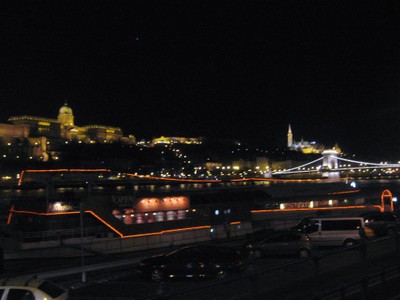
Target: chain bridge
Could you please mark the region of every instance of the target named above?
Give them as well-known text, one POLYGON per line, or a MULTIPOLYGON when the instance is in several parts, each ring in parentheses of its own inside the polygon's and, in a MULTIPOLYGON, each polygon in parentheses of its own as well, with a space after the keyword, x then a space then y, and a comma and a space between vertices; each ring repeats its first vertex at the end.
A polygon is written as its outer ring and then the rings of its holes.
POLYGON ((320 158, 304 164, 291 168, 272 172, 272 175, 285 175, 309 173, 321 174, 321 177, 336 178, 346 175, 377 175, 399 173, 400 167, 399 163, 396 164, 383 162, 378 163, 372 162, 359 161, 341 157, 339 156, 337 151, 333 150, 325 150, 320 158))

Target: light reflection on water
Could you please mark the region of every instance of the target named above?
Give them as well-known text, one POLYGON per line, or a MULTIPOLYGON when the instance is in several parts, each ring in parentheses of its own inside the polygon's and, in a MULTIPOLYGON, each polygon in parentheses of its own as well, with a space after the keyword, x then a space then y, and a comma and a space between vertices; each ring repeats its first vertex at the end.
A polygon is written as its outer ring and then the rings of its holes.
MULTIPOLYGON (((159 185, 153 184, 143 185, 121 186, 106 187, 93 185, 91 192, 99 194, 111 194, 116 193, 133 194, 151 192, 151 193, 158 192, 163 193, 168 192, 177 193, 192 190, 198 191, 204 189, 211 189, 217 187, 229 188, 236 187, 262 187, 274 189, 276 188, 284 190, 296 189, 303 190, 312 190, 315 188, 321 189, 325 184, 329 185, 329 183, 313 182, 282 182, 260 181, 250 181, 246 182, 234 182, 212 183, 189 183, 169 184, 159 185)), ((10 203, 11 200, 21 197, 51 197, 57 195, 62 195, 66 193, 73 193, 78 197, 82 195, 88 196, 87 187, 63 187, 51 188, 47 189, 45 188, 33 189, 4 189, 0 190, 0 206, 4 206, 5 203, 10 203)), ((388 189, 392 192, 393 196, 400 198, 400 179, 376 179, 372 180, 355 180, 357 187, 368 192, 375 193, 388 189)), ((341 183, 337 182, 335 183, 344 185, 344 180, 341 183)))

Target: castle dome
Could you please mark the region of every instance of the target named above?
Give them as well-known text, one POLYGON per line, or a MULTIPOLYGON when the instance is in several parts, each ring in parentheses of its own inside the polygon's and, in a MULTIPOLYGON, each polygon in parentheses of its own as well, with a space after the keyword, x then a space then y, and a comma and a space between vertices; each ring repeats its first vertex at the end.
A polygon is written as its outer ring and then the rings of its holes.
POLYGON ((58 120, 61 125, 67 127, 73 127, 74 125, 74 118, 72 109, 69 107, 67 103, 65 103, 59 110, 58 120))
POLYGON ((60 108, 59 113, 62 114, 68 114, 72 115, 73 114, 72 110, 68 105, 67 103, 63 103, 65 104, 60 108))

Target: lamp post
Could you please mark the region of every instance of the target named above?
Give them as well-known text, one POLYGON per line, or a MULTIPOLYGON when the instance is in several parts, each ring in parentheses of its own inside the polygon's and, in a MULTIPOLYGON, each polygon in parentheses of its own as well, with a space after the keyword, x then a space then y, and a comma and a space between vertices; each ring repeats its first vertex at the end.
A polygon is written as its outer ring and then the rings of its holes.
POLYGON ((83 226, 83 222, 84 206, 82 200, 80 203, 80 227, 81 235, 80 239, 81 257, 82 278, 82 283, 85 283, 86 281, 86 274, 84 270, 84 255, 83 238, 84 232, 83 226))
MULTIPOLYGON (((85 283, 86 281, 86 273, 84 269, 85 263, 85 259, 83 242, 84 234, 84 225, 83 218, 85 211, 83 199, 85 198, 81 198, 80 205, 80 238, 81 258, 82 278, 82 283, 85 283)), ((87 182, 88 196, 89 198, 91 186, 89 182, 87 182)))
POLYGON ((82 200, 79 204, 80 214, 81 235, 81 258, 82 276, 82 282, 85 283, 86 281, 86 274, 84 270, 85 264, 85 255, 83 251, 83 216, 84 212, 83 203, 82 200))
POLYGON ((49 212, 49 207, 51 198, 54 198, 53 185, 53 183, 49 180, 47 181, 46 182, 46 213, 49 212))

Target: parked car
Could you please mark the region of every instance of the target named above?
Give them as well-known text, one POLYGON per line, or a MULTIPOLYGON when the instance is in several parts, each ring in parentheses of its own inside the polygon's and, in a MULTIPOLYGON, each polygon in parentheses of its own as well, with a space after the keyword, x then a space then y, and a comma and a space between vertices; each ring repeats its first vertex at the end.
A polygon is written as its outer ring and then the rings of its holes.
POLYGON ((267 256, 274 256, 287 255, 296 256, 301 258, 305 258, 310 256, 313 247, 310 238, 305 234, 300 232, 294 231, 277 231, 266 236, 262 239, 256 239, 246 242, 243 247, 243 251, 244 255, 253 256, 260 258, 267 256))
POLYGON ((393 213, 389 212, 371 212, 365 213, 359 215, 364 218, 365 227, 370 228, 374 233, 375 237, 380 237, 384 236, 393 235, 400 231, 400 221, 397 216, 393 213))
POLYGON ((275 229, 271 228, 261 228, 259 229, 253 231, 253 232, 246 234, 246 237, 247 241, 256 241, 261 240, 275 232, 275 229))
MULTIPOLYGON (((364 228, 364 219, 361 217, 314 217, 312 218, 305 218, 294 227, 291 229, 304 233, 310 237, 314 246, 319 247, 325 246, 334 247, 340 246, 349 247, 353 246, 360 242, 361 237, 360 233, 364 228)), ((366 230, 364 230, 366 235, 369 237, 370 233, 366 230)))
POLYGON ((244 271, 246 266, 246 259, 242 256, 240 252, 235 249, 228 247, 205 245, 197 245, 193 246, 186 246, 178 249, 166 254, 162 254, 146 258, 139 263, 138 268, 139 275, 157 282, 167 279, 178 278, 224 278, 231 274, 244 271))
POLYGON ((0 289, 0 300, 63 300, 68 299, 69 295, 69 290, 62 287, 51 282, 47 280, 42 280, 35 277, 16 277, 7 279, 1 282, 0 289))

